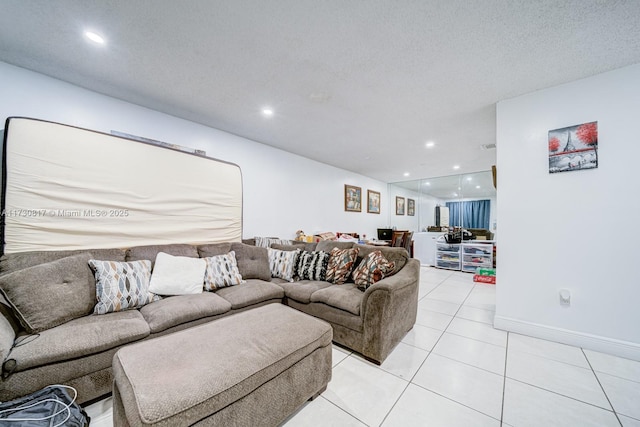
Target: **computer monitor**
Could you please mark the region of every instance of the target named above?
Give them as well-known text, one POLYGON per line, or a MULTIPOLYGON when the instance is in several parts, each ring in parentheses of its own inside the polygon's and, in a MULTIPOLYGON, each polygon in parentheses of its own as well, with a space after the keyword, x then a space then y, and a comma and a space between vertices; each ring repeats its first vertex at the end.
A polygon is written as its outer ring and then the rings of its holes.
POLYGON ((378 240, 387 241, 391 241, 392 239, 393 230, 390 228, 378 228, 377 231, 377 235, 378 240))

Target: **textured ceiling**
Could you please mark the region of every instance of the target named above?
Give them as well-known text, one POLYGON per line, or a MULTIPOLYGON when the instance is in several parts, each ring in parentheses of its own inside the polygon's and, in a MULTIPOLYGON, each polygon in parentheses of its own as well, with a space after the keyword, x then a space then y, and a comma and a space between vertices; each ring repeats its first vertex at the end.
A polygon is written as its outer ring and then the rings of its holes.
MULTIPOLYGON (((105 94, 200 123, 387 182, 487 170, 495 163, 495 150, 481 150, 480 145, 495 143, 495 105, 497 101, 640 62, 640 1, 430 0, 325 0, 225 1, 203 0, 58 0, 54 1, 2 0, 0 15, 0 59, 105 94), (84 29, 93 29, 108 39, 105 47, 92 46, 82 36, 84 29), (260 114, 263 107, 271 106, 276 113, 269 119, 260 114), (431 150, 424 147, 428 139, 437 143, 431 150), (460 164, 460 171, 452 171, 453 164, 460 164)), ((173 141, 187 146, 189 141, 173 141)))

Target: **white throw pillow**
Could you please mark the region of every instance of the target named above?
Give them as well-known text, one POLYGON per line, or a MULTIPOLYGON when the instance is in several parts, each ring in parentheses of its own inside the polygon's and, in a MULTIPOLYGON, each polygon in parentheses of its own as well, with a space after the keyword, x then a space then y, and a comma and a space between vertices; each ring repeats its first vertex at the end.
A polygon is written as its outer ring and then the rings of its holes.
POLYGON ((164 295, 176 295, 195 294, 202 293, 207 262, 204 259, 169 255, 163 252, 159 252, 156 257, 155 263, 151 277, 149 291, 155 294, 164 295))

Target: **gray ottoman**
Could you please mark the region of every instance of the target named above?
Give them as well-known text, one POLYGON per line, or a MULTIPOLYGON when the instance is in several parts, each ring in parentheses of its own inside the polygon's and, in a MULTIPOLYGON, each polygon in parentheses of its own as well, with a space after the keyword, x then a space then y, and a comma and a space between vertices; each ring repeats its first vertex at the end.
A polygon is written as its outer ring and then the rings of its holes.
POLYGON ((114 355, 113 417, 115 426, 186 426, 195 425, 274 426, 280 423, 306 401, 319 395, 326 387, 331 377, 332 329, 327 323, 280 304, 269 304, 182 331, 124 347, 114 355))

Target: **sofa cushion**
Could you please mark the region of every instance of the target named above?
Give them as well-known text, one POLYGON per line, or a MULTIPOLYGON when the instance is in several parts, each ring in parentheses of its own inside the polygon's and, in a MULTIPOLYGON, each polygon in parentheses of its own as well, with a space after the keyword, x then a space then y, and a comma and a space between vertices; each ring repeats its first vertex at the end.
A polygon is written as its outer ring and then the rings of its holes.
POLYGON ((242 284, 244 281, 240 273, 239 273, 234 250, 226 254, 202 258, 206 261, 206 268, 204 282, 204 290, 211 291, 220 288, 242 284))
POLYGON ((286 297, 303 303, 309 303, 311 295, 316 291, 331 286, 331 284, 325 281, 314 281, 304 280, 291 283, 280 279, 280 281, 275 283, 283 288, 286 297))
POLYGON ((269 265, 268 252, 266 248, 261 248, 241 243, 233 242, 230 249, 235 252, 236 260, 238 265, 238 269, 244 280, 245 279, 258 279, 268 281, 271 279, 271 275, 269 265))
POLYGON ((357 268, 354 271, 352 276, 355 284, 360 290, 365 291, 370 286, 374 284, 386 276, 392 274, 394 267, 394 263, 387 260, 380 251, 374 251, 364 258, 357 268))
POLYGON ((367 245, 357 245, 359 250, 358 259, 355 265, 359 265, 361 261, 371 253, 379 250, 387 260, 394 263, 394 268, 392 272, 386 275, 388 276, 396 273, 402 269, 406 264, 409 258, 409 255, 405 248, 397 247, 390 247, 367 245))
POLYGON ((97 303, 92 311, 96 314, 103 314, 141 307, 160 298, 149 291, 149 285, 151 274, 151 264, 149 260, 126 262, 92 260, 88 262, 95 273, 97 303))
POLYGON ((345 249, 333 248, 330 253, 329 263, 328 261, 326 280, 329 282, 336 284, 342 284, 346 282, 350 275, 355 265, 358 256, 359 248, 355 247, 356 248, 345 249))
POLYGON ((345 284, 343 285, 333 285, 316 291, 310 296, 310 301, 313 302, 323 303, 349 312, 355 315, 360 315, 360 309, 363 297, 363 293, 357 288, 355 284, 345 284))
POLYGON ((34 367, 52 363, 65 361, 98 353, 128 343, 142 339, 148 336, 150 331, 147 323, 137 309, 100 315, 91 315, 76 319, 51 329, 40 332, 39 335, 25 339, 21 345, 14 347, 9 358, 16 361, 16 371, 22 371, 34 367))
POLYGON ((319 251, 330 252, 333 248, 346 249, 352 248, 354 246, 354 242, 344 242, 332 240, 325 240, 317 243, 316 250, 319 251))
POLYGON ((0 277, 0 287, 5 294, 21 324, 30 333, 37 333, 91 313, 95 298, 90 285, 93 279, 88 263, 92 256, 89 252, 18 270, 0 277))
POLYGON ((161 295, 174 295, 197 294, 203 292, 204 278, 207 264, 204 259, 180 256, 173 256, 160 251, 156 258, 156 262, 151 277, 149 289, 153 293, 161 295))
POLYGON ((260 280, 250 279, 245 283, 238 286, 223 288, 216 291, 215 294, 227 300, 231 305, 232 309, 238 309, 270 300, 281 299, 284 297, 284 292, 281 286, 260 280))
POLYGON ((326 271, 329 258, 329 254, 321 251, 314 251, 312 252, 304 251, 299 254, 296 263, 295 274, 299 280, 313 280, 324 281, 326 278, 326 271))
POLYGON ((8 254, 3 255, 0 259, 0 272, 4 274, 29 267, 54 261, 63 258, 88 252, 92 253, 95 259, 104 259, 118 261, 125 261, 125 250, 121 249, 93 249, 91 250, 47 251, 37 251, 20 253, 8 254))
POLYGON ((271 276, 281 278, 291 282, 294 280, 296 263, 300 252, 298 249, 294 251, 282 251, 268 248, 268 253, 269 265, 271 276))
POLYGON ((273 249, 288 251, 293 251, 297 249, 310 252, 315 251, 317 244, 316 242, 306 242, 292 241, 292 244, 272 244, 270 247, 273 249))
POLYGON ((145 260, 151 260, 153 268, 158 253, 163 252, 170 255, 197 258, 199 257, 198 251, 196 247, 188 244, 168 244, 166 245, 158 245, 138 246, 127 249, 126 254, 126 261, 145 260))
POLYGON ((206 292, 201 294, 191 295, 183 295, 167 297, 153 304, 150 304, 140 309, 140 312, 149 326, 151 334, 157 333, 178 325, 203 318, 214 316, 225 313, 231 310, 231 304, 227 301, 214 293, 206 292))
POLYGON ((222 243, 218 243, 201 245, 197 247, 197 250, 200 258, 210 257, 225 254, 231 251, 232 242, 224 242, 222 243))

